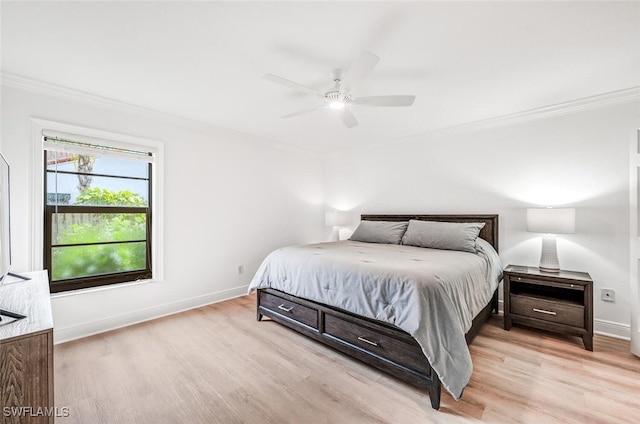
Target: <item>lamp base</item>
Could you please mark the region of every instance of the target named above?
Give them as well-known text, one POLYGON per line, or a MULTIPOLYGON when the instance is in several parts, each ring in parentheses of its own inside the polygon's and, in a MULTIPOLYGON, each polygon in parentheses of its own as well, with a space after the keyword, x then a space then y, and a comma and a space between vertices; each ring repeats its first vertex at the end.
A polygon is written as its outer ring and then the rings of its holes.
POLYGON ((548 268, 540 266, 538 267, 541 272, 552 273, 559 273, 560 269, 558 268, 548 268))
POLYGON ((542 244, 541 258, 540 260, 539 269, 544 272, 558 273, 560 269, 557 253, 556 237, 553 235, 547 235, 543 237, 542 244))

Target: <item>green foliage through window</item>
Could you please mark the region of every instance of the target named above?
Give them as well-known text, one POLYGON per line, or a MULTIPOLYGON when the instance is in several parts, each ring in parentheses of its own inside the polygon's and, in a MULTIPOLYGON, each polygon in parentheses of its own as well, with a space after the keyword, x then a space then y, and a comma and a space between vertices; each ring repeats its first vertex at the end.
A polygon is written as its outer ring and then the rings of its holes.
MULTIPOLYGON (((53 221, 52 275, 52 281, 65 279, 146 269, 147 260, 146 241, 147 235, 147 213, 122 213, 122 207, 115 213, 53 213, 53 221), (125 242, 112 244, 91 244, 91 243, 125 242)), ((144 198, 128 190, 112 191, 97 187, 87 189, 77 197, 76 205, 145 207, 147 202, 144 198)))
POLYGON ((76 204, 90 205, 131 206, 146 206, 146 200, 137 194, 127 190, 111 191, 98 187, 85 189, 76 199, 76 204))
POLYGON ((109 244, 82 246, 55 247, 52 249, 53 261, 52 277, 54 281, 72 278, 75 278, 146 269, 146 242, 141 243, 109 244))

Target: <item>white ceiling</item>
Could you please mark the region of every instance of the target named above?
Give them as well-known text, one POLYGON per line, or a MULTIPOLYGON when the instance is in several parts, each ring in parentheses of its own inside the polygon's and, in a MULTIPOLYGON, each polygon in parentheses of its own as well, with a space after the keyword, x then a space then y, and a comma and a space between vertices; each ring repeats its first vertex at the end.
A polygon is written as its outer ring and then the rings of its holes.
POLYGON ((542 107, 640 85, 640 2, 415 2, 401 3, 365 2, 113 2, 2 2, 2 71, 248 133, 296 147, 327 153, 384 143, 446 127, 542 107), (333 68, 346 68, 363 49, 377 54, 382 60, 355 95, 416 94, 412 108, 351 108, 361 125, 349 130, 328 109, 285 120, 279 116, 318 104, 318 99, 261 79, 264 73, 273 73, 323 91, 331 85, 329 74, 333 68))

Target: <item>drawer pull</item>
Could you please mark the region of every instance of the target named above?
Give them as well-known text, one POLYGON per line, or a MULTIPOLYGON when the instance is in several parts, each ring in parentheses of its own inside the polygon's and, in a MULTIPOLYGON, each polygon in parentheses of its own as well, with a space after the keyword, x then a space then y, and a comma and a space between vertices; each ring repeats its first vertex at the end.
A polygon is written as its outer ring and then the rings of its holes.
POLYGON ((557 313, 552 311, 545 310, 536 308, 533 308, 533 311, 536 312, 551 315, 557 315, 557 313))
POLYGON ((363 342, 367 343, 376 347, 379 345, 375 342, 369 340, 363 337, 359 336, 357 339, 363 342))
POLYGON ((286 312, 290 312, 292 311, 294 307, 293 305, 288 308, 285 307, 284 304, 282 304, 278 306, 278 310, 279 309, 286 312))

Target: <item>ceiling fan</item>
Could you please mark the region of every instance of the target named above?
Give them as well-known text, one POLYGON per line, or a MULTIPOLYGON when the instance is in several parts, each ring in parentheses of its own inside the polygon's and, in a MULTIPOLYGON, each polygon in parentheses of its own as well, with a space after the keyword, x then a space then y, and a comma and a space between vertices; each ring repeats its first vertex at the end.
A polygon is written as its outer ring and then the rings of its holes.
POLYGON ((262 77, 269 81, 289 87, 317 97, 323 102, 318 106, 301 110, 282 116, 282 118, 290 118, 318 110, 327 108, 337 111, 342 121, 349 129, 358 125, 358 121, 348 108, 352 106, 397 107, 412 106, 416 97, 412 95, 391 95, 360 97, 355 97, 351 95, 370 73, 377 64, 380 58, 372 53, 363 51, 356 59, 348 70, 336 69, 331 73, 334 84, 324 92, 320 92, 314 89, 272 74, 266 74, 262 77))

